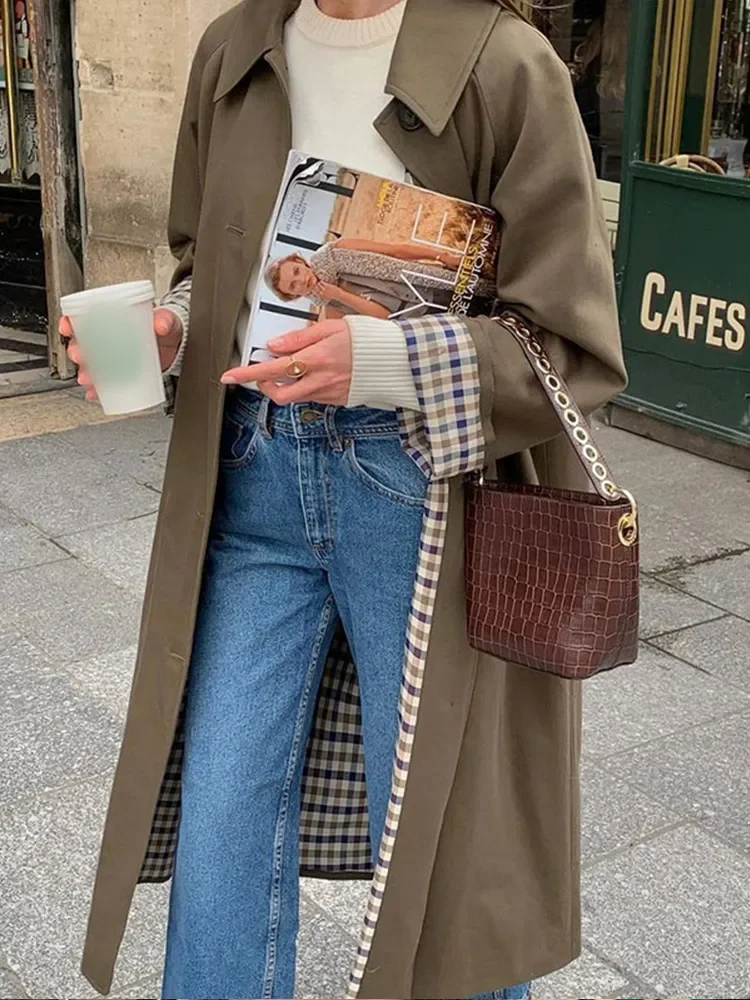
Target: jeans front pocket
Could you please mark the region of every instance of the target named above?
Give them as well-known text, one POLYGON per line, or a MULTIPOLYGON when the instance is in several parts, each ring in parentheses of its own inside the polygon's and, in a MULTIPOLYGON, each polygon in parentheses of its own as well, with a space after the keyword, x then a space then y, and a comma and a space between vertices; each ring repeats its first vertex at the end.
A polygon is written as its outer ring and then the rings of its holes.
POLYGON ((379 438, 363 436, 346 440, 346 459, 351 470, 361 483, 374 492, 394 502, 411 506, 424 506, 429 480, 412 459, 404 450, 398 437, 379 438))
POLYGON ((251 462, 257 451, 260 435, 260 429, 256 422, 244 422, 225 412, 223 422, 220 450, 220 462, 223 468, 230 470, 245 468, 251 462))

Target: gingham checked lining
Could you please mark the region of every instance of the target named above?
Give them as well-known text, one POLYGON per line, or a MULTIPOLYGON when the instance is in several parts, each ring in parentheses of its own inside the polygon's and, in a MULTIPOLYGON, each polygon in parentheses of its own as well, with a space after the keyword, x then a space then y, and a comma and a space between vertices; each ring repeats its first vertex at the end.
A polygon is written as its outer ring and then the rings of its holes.
MULTIPOLYGON (((391 796, 378 858, 374 871, 370 848, 358 684, 355 667, 343 633, 339 632, 330 651, 318 699, 314 729, 308 748, 303 787, 300 839, 301 869, 306 872, 373 875, 348 995, 356 999, 366 966, 383 898, 401 814, 414 740, 446 530, 449 491, 447 479, 481 468, 485 459, 479 400, 479 374, 475 348, 465 324, 455 317, 434 316, 402 322, 422 413, 398 410, 403 445, 431 478, 427 495, 411 611, 405 643, 404 669, 399 702, 399 733, 395 750, 391 796)), ((155 813, 152 831, 140 881, 162 881, 171 875, 179 821, 182 730, 179 726, 155 813)))

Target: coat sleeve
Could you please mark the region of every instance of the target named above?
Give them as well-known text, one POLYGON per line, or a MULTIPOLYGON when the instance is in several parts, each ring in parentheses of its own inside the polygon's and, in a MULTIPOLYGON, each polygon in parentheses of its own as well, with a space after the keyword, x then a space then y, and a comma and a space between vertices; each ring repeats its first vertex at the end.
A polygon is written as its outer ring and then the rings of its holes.
MULTIPOLYGON (((475 71, 484 106, 494 137, 497 182, 491 200, 503 223, 498 276, 498 298, 541 329, 546 347, 583 412, 591 412, 622 390, 626 383, 619 331, 611 251, 589 146, 575 101, 569 72, 545 38, 521 20, 506 15, 498 27, 498 52, 489 44, 475 71)), ((465 321, 477 352, 484 438, 497 458, 543 443, 560 433, 560 423, 514 337, 501 325, 485 317, 465 321)))

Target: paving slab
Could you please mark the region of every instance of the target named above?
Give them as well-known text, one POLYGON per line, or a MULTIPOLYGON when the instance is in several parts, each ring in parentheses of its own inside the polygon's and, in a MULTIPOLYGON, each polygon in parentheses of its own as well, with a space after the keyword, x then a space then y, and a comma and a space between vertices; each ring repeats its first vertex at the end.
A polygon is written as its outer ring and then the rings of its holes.
POLYGON ((744 998, 750 993, 750 936, 747 932, 750 915, 750 860, 696 827, 682 827, 586 870, 583 877, 584 903, 584 937, 588 945, 605 961, 653 985, 658 996, 744 998))
POLYGON ((0 573, 68 558, 67 554, 47 538, 34 526, 4 507, 0 507, 0 573))
MULTIPOLYGON (((592 761, 584 760, 582 767, 581 781, 582 799, 582 859, 584 864, 591 864, 607 854, 627 848, 638 842, 672 826, 679 821, 678 815, 662 806, 658 802, 617 775, 604 770, 592 761)), ((591 995, 607 995, 600 992, 591 995)))
POLYGON ((637 663, 586 681, 584 692, 584 751, 589 756, 602 758, 749 707, 748 695, 657 650, 643 646, 637 663))
POLYGON ((616 997, 628 984, 628 980, 621 972, 599 960, 585 948, 580 957, 565 968, 534 983, 532 993, 534 1000, 559 1000, 559 998, 587 997, 616 997))
POLYGON ((724 616, 722 610, 695 598, 659 580, 644 575, 641 579, 641 610, 640 633, 645 638, 687 627, 724 616))
POLYGON ((345 880, 301 879, 302 894, 324 912, 346 932, 354 937, 358 938, 370 888, 370 880, 345 880))
POLYGON ((0 1000, 27 1000, 27 994, 26 994, 21 981, 17 975, 9 969, 0 967, 0 1000))
MULTIPOLYGON (((111 419, 105 416, 100 407, 91 406, 74 393, 63 390, 48 393, 16 396, 6 399, 0 398, 0 442, 66 430, 84 424, 100 424, 111 419)), ((5 378, 0 377, 0 397, 5 396, 4 388, 12 391, 12 382, 41 383, 45 378, 39 371, 15 372, 13 377, 5 378)))
POLYGON ((77 701, 72 690, 56 716, 42 711, 17 720, 14 724, 0 724, 0 802, 12 802, 27 796, 42 793, 111 771, 114 767, 119 746, 119 729, 108 715, 94 709, 86 702, 77 701))
POLYGON ((597 436, 613 466, 616 477, 636 495, 641 508, 642 537, 641 554, 642 568, 647 571, 667 570, 743 547, 750 542, 750 513, 747 506, 750 478, 747 472, 683 452, 614 428, 597 428, 597 436), (712 497, 721 496, 721 502, 708 505, 700 501, 700 489, 695 485, 709 482, 712 497))
POLYGON ((750 622, 730 615, 718 620, 654 638, 651 644, 731 684, 750 692, 750 622))
POLYGON ((83 426, 62 435, 65 442, 80 452, 105 464, 117 474, 131 477, 137 482, 160 490, 162 482, 172 424, 172 420, 158 411, 97 427, 83 426))
MULTIPOLYGON (((690 566, 661 576, 662 580, 697 598, 711 603, 727 611, 750 620, 750 550, 743 553, 690 566)), ((750 517, 750 492, 745 500, 746 516, 750 517)))
POLYGON ((750 853, 750 749, 750 712, 713 722, 610 758, 603 765, 607 772, 632 784, 664 806, 680 816, 694 818, 703 826, 750 853))
POLYGON ((141 598, 144 594, 157 516, 153 514, 94 529, 88 529, 64 536, 58 540, 61 545, 85 564, 92 567, 110 580, 141 598))
POLYGON ((0 729, 14 726, 31 715, 38 714, 49 718, 74 705, 74 692, 68 679, 56 673, 49 661, 28 640, 17 634, 0 632, 0 677, 2 681, 2 697, 0 701, 0 729))
MULTIPOLYGON (((0 826, 4 834, 0 841, 0 954, 6 955, 12 968, 22 970, 24 985, 30 998, 89 998, 97 995, 78 973, 101 830, 107 802, 109 779, 95 780, 0 811, 0 826)), ((123 946, 114 988, 158 976, 162 962, 167 888, 152 886, 137 893, 131 923, 123 946)))
POLYGON ((137 647, 133 645, 122 650, 66 664, 62 668, 70 685, 93 706, 98 706, 122 727, 125 719, 135 666, 137 647))
POLYGON ((111 583, 95 571, 72 559, 0 575, 0 625, 24 635, 54 662, 69 662, 127 647, 136 642, 142 604, 130 593, 111 583))
POLYGON ((304 897, 301 901, 296 984, 295 995, 306 1000, 318 998, 344 998, 347 994, 348 979, 356 955, 357 941, 342 930, 338 924, 304 897))
POLYGON ((111 994, 112 1000, 161 1000, 161 979, 157 978, 144 982, 130 985, 123 988, 123 992, 111 994))
POLYGON ((158 508, 159 498, 156 492, 143 486, 104 463, 86 455, 67 444, 59 434, 41 437, 20 439, 0 444, 0 468, 12 469, 13 475, 0 477, 0 502, 48 536, 53 538, 79 530, 151 513, 158 508))

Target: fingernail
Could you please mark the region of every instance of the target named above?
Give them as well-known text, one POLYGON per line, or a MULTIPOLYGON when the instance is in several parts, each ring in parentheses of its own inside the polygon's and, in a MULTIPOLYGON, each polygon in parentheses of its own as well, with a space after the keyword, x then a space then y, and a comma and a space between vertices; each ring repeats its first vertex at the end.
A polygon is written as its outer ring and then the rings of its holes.
POLYGON ((228 375, 222 375, 220 380, 222 384, 228 385, 232 385, 237 384, 237 380, 234 376, 228 375))
POLYGON ((283 346, 284 338, 282 337, 275 337, 267 341, 267 347, 272 349, 281 347, 283 346))

